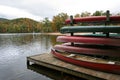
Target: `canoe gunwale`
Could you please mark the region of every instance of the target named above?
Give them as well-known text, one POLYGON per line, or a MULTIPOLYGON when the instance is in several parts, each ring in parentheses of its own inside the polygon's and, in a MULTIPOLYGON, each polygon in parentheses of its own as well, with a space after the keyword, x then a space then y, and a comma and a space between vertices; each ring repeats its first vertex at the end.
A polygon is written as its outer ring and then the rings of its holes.
POLYGON ((93 48, 83 47, 78 47, 72 46, 69 44, 66 45, 64 44, 60 45, 56 45, 55 44, 54 49, 66 52, 69 52, 79 54, 93 55, 107 56, 112 57, 120 57, 120 53, 119 55, 120 50, 114 49, 101 49, 97 48, 99 49, 95 48, 97 49, 93 48))
POLYGON ((120 65, 110 64, 94 63, 85 61, 78 60, 68 57, 63 56, 62 54, 55 51, 55 49, 51 49, 51 54, 55 57, 66 62, 77 65, 77 66, 86 67, 87 68, 96 70, 101 71, 108 72, 116 74, 120 74, 120 65))

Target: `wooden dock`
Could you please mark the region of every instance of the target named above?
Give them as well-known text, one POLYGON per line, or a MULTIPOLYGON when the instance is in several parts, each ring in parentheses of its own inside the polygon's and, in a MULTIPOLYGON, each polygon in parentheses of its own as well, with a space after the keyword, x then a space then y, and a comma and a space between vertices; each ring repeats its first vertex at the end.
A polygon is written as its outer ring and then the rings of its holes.
POLYGON ((90 80, 107 80, 105 79, 110 80, 120 80, 120 75, 108 73, 103 72, 99 71, 92 70, 87 68, 81 67, 71 64, 65 62, 60 60, 53 57, 52 54, 48 53, 44 53, 46 54, 41 54, 28 57, 27 58, 27 65, 31 65, 31 63, 34 64, 36 64, 49 68, 60 71, 64 73, 66 73, 79 77, 90 80))

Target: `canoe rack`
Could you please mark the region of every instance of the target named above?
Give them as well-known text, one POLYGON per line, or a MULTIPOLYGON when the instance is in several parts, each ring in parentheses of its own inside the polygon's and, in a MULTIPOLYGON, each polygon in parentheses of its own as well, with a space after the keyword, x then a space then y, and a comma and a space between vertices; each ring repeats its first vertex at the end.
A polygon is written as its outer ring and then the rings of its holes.
MULTIPOLYGON (((53 57, 60 58, 64 58, 60 55, 62 57, 59 57, 59 53, 66 52, 71 54, 75 54, 77 55, 81 54, 86 56, 90 56, 95 57, 92 59, 98 58, 98 57, 103 59, 107 59, 117 61, 119 64, 120 60, 120 26, 110 26, 111 23, 120 23, 120 16, 110 16, 110 12, 108 11, 106 12, 106 16, 99 16, 87 17, 77 18, 73 18, 73 16, 70 16, 70 19, 68 19, 64 22, 67 24, 70 24, 70 26, 61 27, 60 32, 64 34, 66 33, 70 33, 70 35, 62 36, 58 36, 57 39, 58 42, 64 42, 64 44, 59 45, 55 45, 52 50, 51 49, 51 53, 55 56, 53 57), (92 25, 86 26, 75 26, 73 25, 80 22, 81 23, 104 23, 104 26, 96 26, 92 25), (86 35, 87 34, 81 35, 82 34, 76 35, 73 34, 75 33, 84 33, 82 32, 87 33, 91 33, 86 35), (57 56, 55 53, 54 51, 56 51, 58 51, 57 56), (97 32, 100 34, 95 34, 97 32)), ((96 69, 99 70, 103 70, 103 71, 112 73, 111 70, 112 71, 114 71, 114 67, 117 64, 115 64, 111 66, 113 66, 113 68, 109 68, 109 66, 106 67, 111 71, 108 71, 107 71, 103 69, 96 69)), ((120 70, 113 72, 113 73, 118 74, 120 74, 120 70)), ((64 61, 68 59, 65 58, 63 59, 59 59, 64 61)), ((79 64, 83 66, 88 65, 86 64, 82 65, 79 61, 79 64)), ((67 61, 71 63, 72 63, 71 61, 67 61)), ((120 67, 120 65, 118 65, 116 66, 120 67)), ((103 67, 102 64, 101 67, 103 67)), ((90 66, 86 67, 89 68, 89 67, 90 66)), ((92 69, 94 69, 93 67, 92 69)), ((77 66, 77 63, 76 64, 77 66)))

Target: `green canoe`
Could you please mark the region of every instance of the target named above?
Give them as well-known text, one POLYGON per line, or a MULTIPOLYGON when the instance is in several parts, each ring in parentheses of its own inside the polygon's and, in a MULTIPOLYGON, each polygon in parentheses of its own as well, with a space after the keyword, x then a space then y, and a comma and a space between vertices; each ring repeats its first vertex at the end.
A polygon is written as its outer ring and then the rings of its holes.
POLYGON ((60 32, 64 34, 65 33, 72 33, 85 32, 97 32, 110 33, 120 33, 120 26, 64 26, 66 27, 62 27, 60 30, 60 32))

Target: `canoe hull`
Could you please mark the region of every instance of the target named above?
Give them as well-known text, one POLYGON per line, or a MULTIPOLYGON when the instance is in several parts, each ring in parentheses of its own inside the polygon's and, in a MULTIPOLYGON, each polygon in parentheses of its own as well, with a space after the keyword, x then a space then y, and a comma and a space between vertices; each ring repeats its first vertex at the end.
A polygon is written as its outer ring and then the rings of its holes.
POLYGON ((60 53, 56 52, 53 48, 51 51, 51 54, 53 54, 53 56, 59 59, 69 63, 74 64, 78 66, 84 67, 96 70, 108 72, 118 74, 120 74, 120 65, 110 64, 109 64, 95 63, 86 61, 78 60, 68 57, 64 56, 60 53))
POLYGON ((101 49, 97 48, 99 49, 95 48, 90 48, 82 47, 78 47, 67 45, 56 45, 55 44, 54 49, 59 51, 70 52, 78 54, 83 54, 94 55, 98 55, 102 56, 100 55, 107 56, 116 57, 120 57, 120 50, 118 49, 101 49))
POLYGON ((97 32, 110 33, 120 33, 120 27, 118 26, 65 26, 61 28, 60 31, 62 33, 72 33, 85 32, 83 33, 88 32, 97 32))
POLYGON ((57 39, 58 42, 73 42, 82 43, 95 44, 99 44, 97 45, 101 44, 99 45, 105 45, 116 46, 120 46, 120 39, 104 38, 91 37, 87 37, 79 36, 80 37, 76 36, 58 36, 57 39))
MULTIPOLYGON (((77 18, 73 19, 74 23, 85 22, 105 22, 106 20, 106 16, 93 16, 91 17, 85 17, 77 18)), ((120 16, 110 16, 110 22, 120 22, 120 16)), ((66 24, 70 24, 70 19, 67 19, 65 22, 66 24)))

